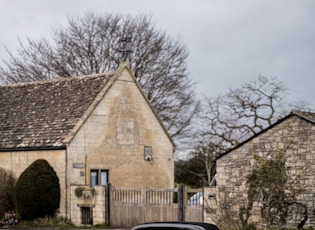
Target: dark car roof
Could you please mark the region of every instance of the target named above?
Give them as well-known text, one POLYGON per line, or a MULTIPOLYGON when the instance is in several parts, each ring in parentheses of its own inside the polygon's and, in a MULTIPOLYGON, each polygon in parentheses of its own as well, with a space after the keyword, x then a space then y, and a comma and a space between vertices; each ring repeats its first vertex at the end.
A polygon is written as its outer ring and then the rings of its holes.
POLYGON ((146 223, 135 226, 132 230, 136 230, 153 229, 182 229, 201 230, 219 230, 219 228, 215 225, 209 223, 197 222, 153 222, 151 223, 146 223))

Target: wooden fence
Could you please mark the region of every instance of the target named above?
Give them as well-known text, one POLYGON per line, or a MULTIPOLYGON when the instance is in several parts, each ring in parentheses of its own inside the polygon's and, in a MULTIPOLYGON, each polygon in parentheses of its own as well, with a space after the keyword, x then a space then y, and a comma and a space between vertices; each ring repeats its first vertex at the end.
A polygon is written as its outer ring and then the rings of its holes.
POLYGON ((110 186, 109 189, 109 216, 110 226, 113 227, 129 228, 141 223, 147 222, 164 221, 176 221, 180 220, 191 221, 203 221, 203 207, 202 203, 198 202, 188 205, 188 199, 191 195, 202 191, 202 189, 188 189, 180 187, 180 189, 156 189, 134 188, 117 188, 110 186))

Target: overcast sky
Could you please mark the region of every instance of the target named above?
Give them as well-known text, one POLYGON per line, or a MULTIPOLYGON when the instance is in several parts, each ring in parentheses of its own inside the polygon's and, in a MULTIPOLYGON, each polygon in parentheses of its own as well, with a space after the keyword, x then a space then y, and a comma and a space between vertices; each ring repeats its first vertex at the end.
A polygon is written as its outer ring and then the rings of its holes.
POLYGON ((239 87, 242 83, 254 80, 260 75, 277 77, 286 84, 290 93, 289 100, 306 100, 314 104, 315 92, 315 0, 0 0, 0 58, 6 58, 5 46, 14 52, 18 46, 17 37, 23 38, 28 37, 34 39, 51 36, 53 28, 59 28, 67 24, 67 16, 79 16, 90 11, 102 13, 145 14, 150 14, 157 27, 178 38, 186 45, 189 51, 188 68, 192 79, 196 82, 198 91, 202 94, 208 96, 214 96, 226 91, 230 88, 239 87))

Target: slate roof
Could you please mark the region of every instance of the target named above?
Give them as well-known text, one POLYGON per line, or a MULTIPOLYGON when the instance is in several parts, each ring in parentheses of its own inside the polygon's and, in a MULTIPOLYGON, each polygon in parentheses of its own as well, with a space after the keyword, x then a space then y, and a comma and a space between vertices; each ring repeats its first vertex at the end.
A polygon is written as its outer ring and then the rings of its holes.
POLYGON ((95 101, 100 93, 109 86, 116 74, 105 74, 77 77, 62 78, 50 81, 45 81, 4 86, 0 86, 0 151, 31 149, 45 149, 64 148, 66 145, 66 139, 73 129, 95 101))
POLYGON ((285 120, 286 120, 292 117, 293 116, 299 117, 299 118, 311 123, 315 125, 315 113, 313 112, 308 112, 297 110, 292 110, 288 115, 280 119, 276 122, 270 126, 258 133, 249 138, 236 146, 228 150, 216 158, 219 159, 224 156, 236 149, 247 143, 256 137, 267 131, 285 120))

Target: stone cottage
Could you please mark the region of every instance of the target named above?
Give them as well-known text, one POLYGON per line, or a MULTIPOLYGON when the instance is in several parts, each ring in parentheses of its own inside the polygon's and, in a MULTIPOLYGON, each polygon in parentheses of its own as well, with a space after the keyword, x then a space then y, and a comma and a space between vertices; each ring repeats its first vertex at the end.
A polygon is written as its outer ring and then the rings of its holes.
MULTIPOLYGON (((307 209, 307 213, 297 207, 291 209, 287 223, 288 226, 296 226, 307 217, 305 226, 315 226, 315 131, 315 113, 297 111, 293 111, 288 115, 281 119, 274 124, 222 155, 217 161, 217 181, 216 196, 218 208, 227 202, 232 211, 239 213, 240 207, 247 205, 247 198, 246 177, 255 164, 254 154, 263 157, 272 157, 272 153, 279 151, 283 151, 285 155, 287 172, 290 179, 294 178, 298 179, 296 185, 303 189, 301 194, 297 195, 297 202, 306 205, 307 209)), ((261 221, 260 204, 255 203, 249 221, 258 223, 261 221)))
POLYGON ((31 163, 38 159, 46 159, 56 172, 60 180, 61 192, 60 215, 69 219, 75 224, 82 224, 81 218, 84 212, 88 210, 89 219, 94 219, 87 222, 97 224, 104 223, 105 210, 104 199, 104 187, 109 183, 117 187, 141 187, 174 188, 174 144, 127 65, 123 63, 114 73, 56 79, 56 80, 26 83, 4 86, 0 86, 0 151, 1 167, 12 171, 17 178, 31 163), (92 199, 84 200, 92 195, 96 196, 92 199), (79 196, 83 189, 84 199, 79 196))

